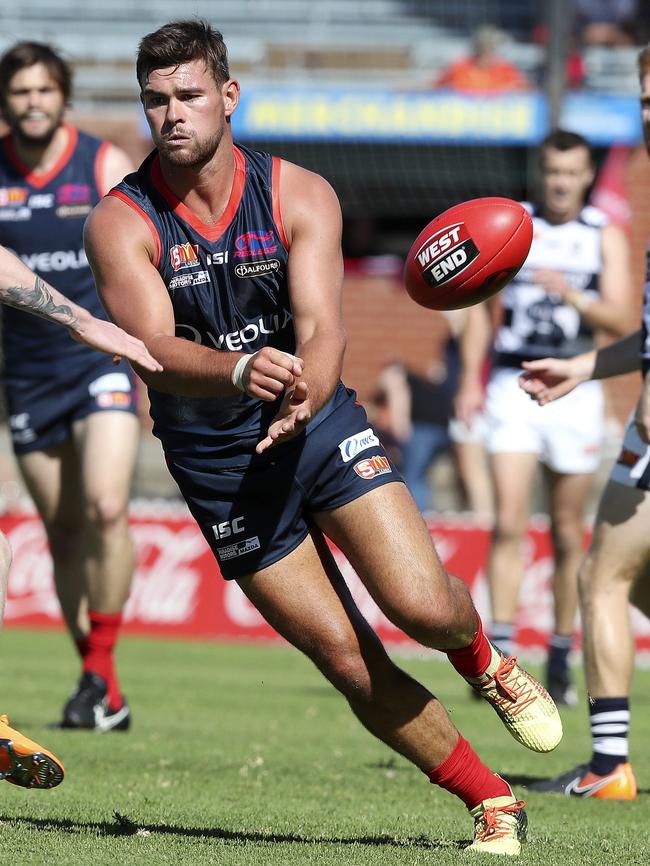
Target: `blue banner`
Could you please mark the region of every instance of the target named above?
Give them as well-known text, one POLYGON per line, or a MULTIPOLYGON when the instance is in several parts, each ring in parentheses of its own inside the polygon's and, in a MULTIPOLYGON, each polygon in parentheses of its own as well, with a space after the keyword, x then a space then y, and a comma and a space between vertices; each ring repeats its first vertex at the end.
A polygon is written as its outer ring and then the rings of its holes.
MULTIPOLYGON (((246 87, 243 92, 240 105, 233 119, 234 134, 238 140, 268 140, 342 142, 529 145, 537 143, 548 132, 548 110, 546 98, 541 92, 532 91, 489 96, 468 96, 447 91, 429 92, 392 92, 377 90, 305 89, 246 87)), ((596 145, 635 144, 641 140, 638 98, 585 93, 567 95, 562 121, 563 125, 584 135, 596 145)))

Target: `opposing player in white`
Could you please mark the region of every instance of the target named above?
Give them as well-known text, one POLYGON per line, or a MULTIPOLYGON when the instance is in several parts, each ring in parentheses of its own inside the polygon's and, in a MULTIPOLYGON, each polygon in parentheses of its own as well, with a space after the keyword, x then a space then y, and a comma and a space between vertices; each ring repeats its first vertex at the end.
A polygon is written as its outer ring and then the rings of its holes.
POLYGON ((548 655, 546 686, 557 704, 572 704, 577 700, 569 678, 568 655, 572 644, 577 602, 576 573, 583 554, 583 530, 585 505, 599 461, 603 427, 603 397, 600 383, 592 381, 560 403, 544 410, 526 398, 517 385, 522 362, 552 354, 567 357, 588 349, 599 336, 619 337, 628 332, 633 305, 627 242, 621 229, 608 223, 604 213, 583 203, 595 173, 588 141, 574 133, 557 129, 546 138, 539 151, 542 182, 541 204, 530 207, 535 229, 530 255, 520 272, 497 299, 498 315, 491 317, 485 304, 470 308, 461 344, 463 371, 455 408, 461 420, 469 421, 483 406, 482 366, 493 337, 492 320, 499 321, 494 334, 494 359, 484 404, 488 426, 487 445, 493 469, 496 522, 488 569, 493 621, 492 638, 507 656, 513 652, 518 597, 523 574, 523 544, 529 516, 529 504, 540 461, 548 480, 554 561, 554 629, 548 655))

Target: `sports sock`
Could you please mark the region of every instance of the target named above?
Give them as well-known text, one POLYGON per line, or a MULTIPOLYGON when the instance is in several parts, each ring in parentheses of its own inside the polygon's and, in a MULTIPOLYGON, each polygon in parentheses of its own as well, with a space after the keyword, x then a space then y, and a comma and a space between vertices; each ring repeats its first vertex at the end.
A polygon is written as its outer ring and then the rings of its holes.
POLYGON ((451 663, 460 674, 466 677, 479 677, 486 671, 492 656, 491 646, 484 634, 481 620, 477 612, 477 631, 476 635, 470 644, 463 648, 448 651, 447 655, 451 663))
POLYGON ((613 771, 617 765, 628 761, 628 741, 630 720, 629 697, 614 697, 612 698, 596 698, 590 700, 589 709, 593 751, 589 767, 592 772, 598 775, 605 775, 613 771))
POLYGON ((573 644, 573 635, 562 635, 554 632, 550 640, 547 664, 547 673, 549 677, 555 677, 560 679, 564 679, 568 678, 569 670, 568 658, 573 644))
POLYGON ((506 658, 513 655, 515 651, 515 642, 514 638, 516 629, 514 623, 493 622, 491 632, 491 639, 493 643, 497 648, 506 658))
POLYGON ((503 779, 493 772, 483 763, 467 741, 460 734, 458 741, 451 754, 437 767, 427 774, 431 782, 438 785, 461 799, 470 810, 486 799, 503 796, 508 796, 512 794, 510 787, 503 779))
POLYGON ((122 706, 123 700, 114 664, 114 650, 122 620, 122 613, 111 614, 89 611, 90 631, 85 640, 76 642, 82 655, 84 672, 92 672, 104 679, 107 684, 107 696, 108 706, 112 709, 116 709, 122 706))

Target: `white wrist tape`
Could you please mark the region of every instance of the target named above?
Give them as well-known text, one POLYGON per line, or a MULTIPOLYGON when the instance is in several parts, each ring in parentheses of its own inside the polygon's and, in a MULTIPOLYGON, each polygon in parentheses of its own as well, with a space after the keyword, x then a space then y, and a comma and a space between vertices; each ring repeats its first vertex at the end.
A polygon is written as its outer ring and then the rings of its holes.
MULTIPOLYGON (((243 380, 245 372, 248 365, 258 353, 257 351, 256 353, 243 355, 236 363, 232 371, 231 378, 232 383, 237 390, 245 394, 246 390, 243 380)), ((295 356, 281 350, 277 350, 287 357, 295 361, 295 356)))
POLYGON ((256 353, 248 355, 248 354, 242 356, 236 363, 232 371, 231 378, 232 383, 236 389, 242 393, 245 393, 244 376, 245 370, 249 362, 254 358, 256 353))

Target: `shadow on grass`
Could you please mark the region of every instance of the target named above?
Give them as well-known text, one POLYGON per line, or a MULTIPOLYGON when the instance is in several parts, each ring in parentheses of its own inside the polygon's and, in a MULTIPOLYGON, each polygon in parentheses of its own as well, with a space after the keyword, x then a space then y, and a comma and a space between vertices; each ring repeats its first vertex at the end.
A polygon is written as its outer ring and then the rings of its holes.
POLYGON ((442 840, 430 839, 423 836, 401 839, 386 835, 370 836, 331 837, 305 836, 291 833, 253 832, 228 830, 217 827, 204 828, 196 827, 181 827, 173 825, 138 823, 115 811, 113 822, 81 822, 63 819, 43 819, 0 815, 0 822, 26 829, 61 832, 78 835, 88 832, 108 837, 125 836, 148 836, 156 834, 211 838, 234 843, 289 844, 312 845, 316 844, 357 846, 362 845, 377 847, 384 846, 403 849, 414 848, 425 850, 456 849, 461 850, 467 846, 469 840, 442 840))

